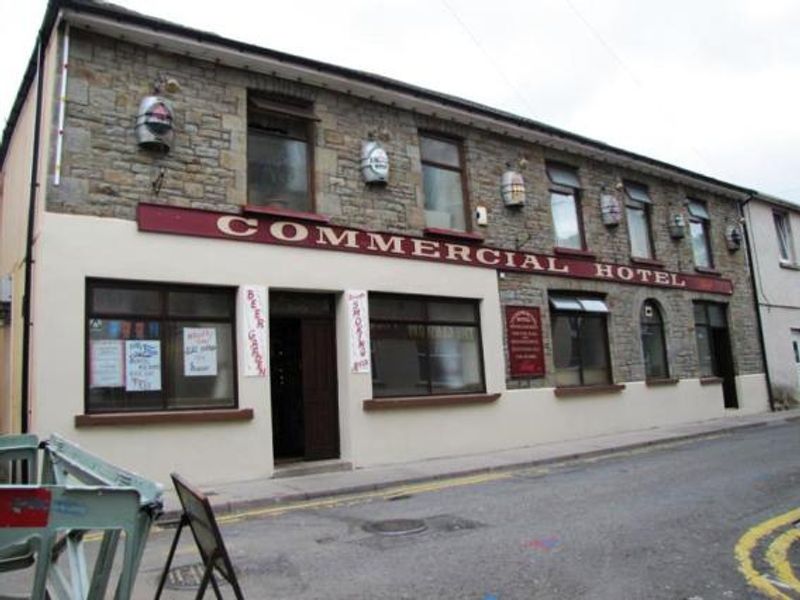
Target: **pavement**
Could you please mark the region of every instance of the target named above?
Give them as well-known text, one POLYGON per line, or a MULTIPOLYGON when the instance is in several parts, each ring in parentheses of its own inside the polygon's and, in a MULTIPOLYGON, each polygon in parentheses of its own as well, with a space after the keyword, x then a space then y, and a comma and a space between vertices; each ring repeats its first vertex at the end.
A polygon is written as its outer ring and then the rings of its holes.
MULTIPOLYGON (((790 410, 752 415, 727 415, 720 418, 603 435, 594 437, 540 444, 502 451, 355 469, 340 461, 305 463, 276 470, 274 477, 217 484, 199 487, 208 497, 217 515, 264 507, 301 502, 320 498, 352 495, 425 482, 562 462, 740 430, 800 420, 800 407, 790 410)), ((171 488, 165 491, 165 520, 175 519, 180 513, 178 500, 171 488)))

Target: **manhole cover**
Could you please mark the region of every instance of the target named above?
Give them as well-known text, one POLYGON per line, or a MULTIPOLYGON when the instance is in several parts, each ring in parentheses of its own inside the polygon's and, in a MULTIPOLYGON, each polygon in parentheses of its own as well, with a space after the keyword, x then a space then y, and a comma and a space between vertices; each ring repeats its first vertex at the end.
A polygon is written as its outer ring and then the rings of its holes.
POLYGON ((364 530, 373 533, 381 535, 394 536, 407 535, 425 532, 428 528, 424 521, 417 519, 394 519, 369 523, 364 526, 364 530))
MULTIPOLYGON (((180 590, 183 589, 195 589, 199 587, 202 580, 205 568, 203 564, 199 563, 175 567, 169 570, 165 586, 170 589, 180 590)), ((218 584, 226 584, 227 582, 224 577, 221 577, 215 574, 215 578, 218 584)))

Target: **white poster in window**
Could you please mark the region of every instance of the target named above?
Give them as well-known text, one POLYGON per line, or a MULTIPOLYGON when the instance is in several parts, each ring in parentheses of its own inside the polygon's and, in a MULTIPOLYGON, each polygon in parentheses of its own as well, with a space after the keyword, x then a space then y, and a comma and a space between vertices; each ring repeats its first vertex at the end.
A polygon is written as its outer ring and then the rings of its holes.
POLYGON ((240 314, 244 315, 241 320, 243 329, 242 336, 244 347, 242 354, 244 358, 244 377, 266 377, 267 373, 267 292, 264 286, 245 285, 240 288, 240 314))
POLYGON ((161 369, 160 340, 125 340, 125 391, 161 391, 161 369))
POLYGON ((212 376, 217 376, 217 341, 215 328, 187 328, 183 329, 184 375, 185 377, 212 376))
POLYGON ((350 290, 345 292, 349 322, 350 355, 351 371, 355 373, 369 373, 371 369, 371 358, 367 296, 367 292, 360 290, 350 290))
POLYGON ((124 386, 124 340, 91 340, 90 345, 90 388, 112 388, 124 386))

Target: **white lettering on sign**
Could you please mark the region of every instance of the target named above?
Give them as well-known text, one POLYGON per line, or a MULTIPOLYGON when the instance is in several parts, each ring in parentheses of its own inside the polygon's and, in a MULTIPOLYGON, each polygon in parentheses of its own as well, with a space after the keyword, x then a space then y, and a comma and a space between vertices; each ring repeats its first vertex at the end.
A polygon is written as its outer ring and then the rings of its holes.
POLYGON ((223 216, 218 219, 217 224, 218 229, 227 235, 238 237, 246 237, 254 235, 257 231, 258 221, 255 219, 248 219, 236 216, 223 216))
POLYGON ((246 285, 240 288, 240 313, 244 315, 242 336, 244 345, 244 377, 265 377, 267 373, 267 314, 266 288, 262 286, 246 285))
POLYGON ((350 352, 351 372, 356 373, 369 373, 371 369, 371 353, 370 346, 367 292, 360 290, 350 290, 345 293, 348 312, 350 335, 350 352))
POLYGON ((270 227, 270 233, 278 240, 290 242, 301 242, 307 239, 309 234, 308 228, 298 223, 280 221, 273 223, 270 227))

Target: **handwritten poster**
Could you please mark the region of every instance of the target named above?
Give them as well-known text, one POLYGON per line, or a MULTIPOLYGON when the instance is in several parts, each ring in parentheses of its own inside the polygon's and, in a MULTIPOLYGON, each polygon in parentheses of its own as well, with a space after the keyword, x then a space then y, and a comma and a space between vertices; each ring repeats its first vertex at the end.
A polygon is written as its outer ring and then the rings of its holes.
POLYGON ((244 377, 266 377, 268 356, 267 351, 267 295, 265 286, 244 285, 240 289, 240 294, 239 298, 241 309, 243 327, 242 336, 245 346, 242 353, 244 360, 244 377))
POLYGON ((183 331, 184 376, 188 377, 207 376, 217 376, 217 341, 215 328, 191 328, 185 327, 183 331))
POLYGON ((161 390, 161 369, 160 340, 125 340, 125 385, 126 391, 156 391, 161 390))
POLYGON ((540 310, 538 307, 506 306, 506 319, 507 337, 511 377, 519 378, 544 376, 545 372, 540 310))
POLYGON ((356 373, 369 373, 371 369, 371 359, 367 295, 367 291, 357 290, 350 290, 345 293, 348 311, 350 335, 350 354, 351 372, 356 373))
POLYGON ((124 342, 120 340, 92 340, 90 344, 90 388, 124 387, 124 342))

